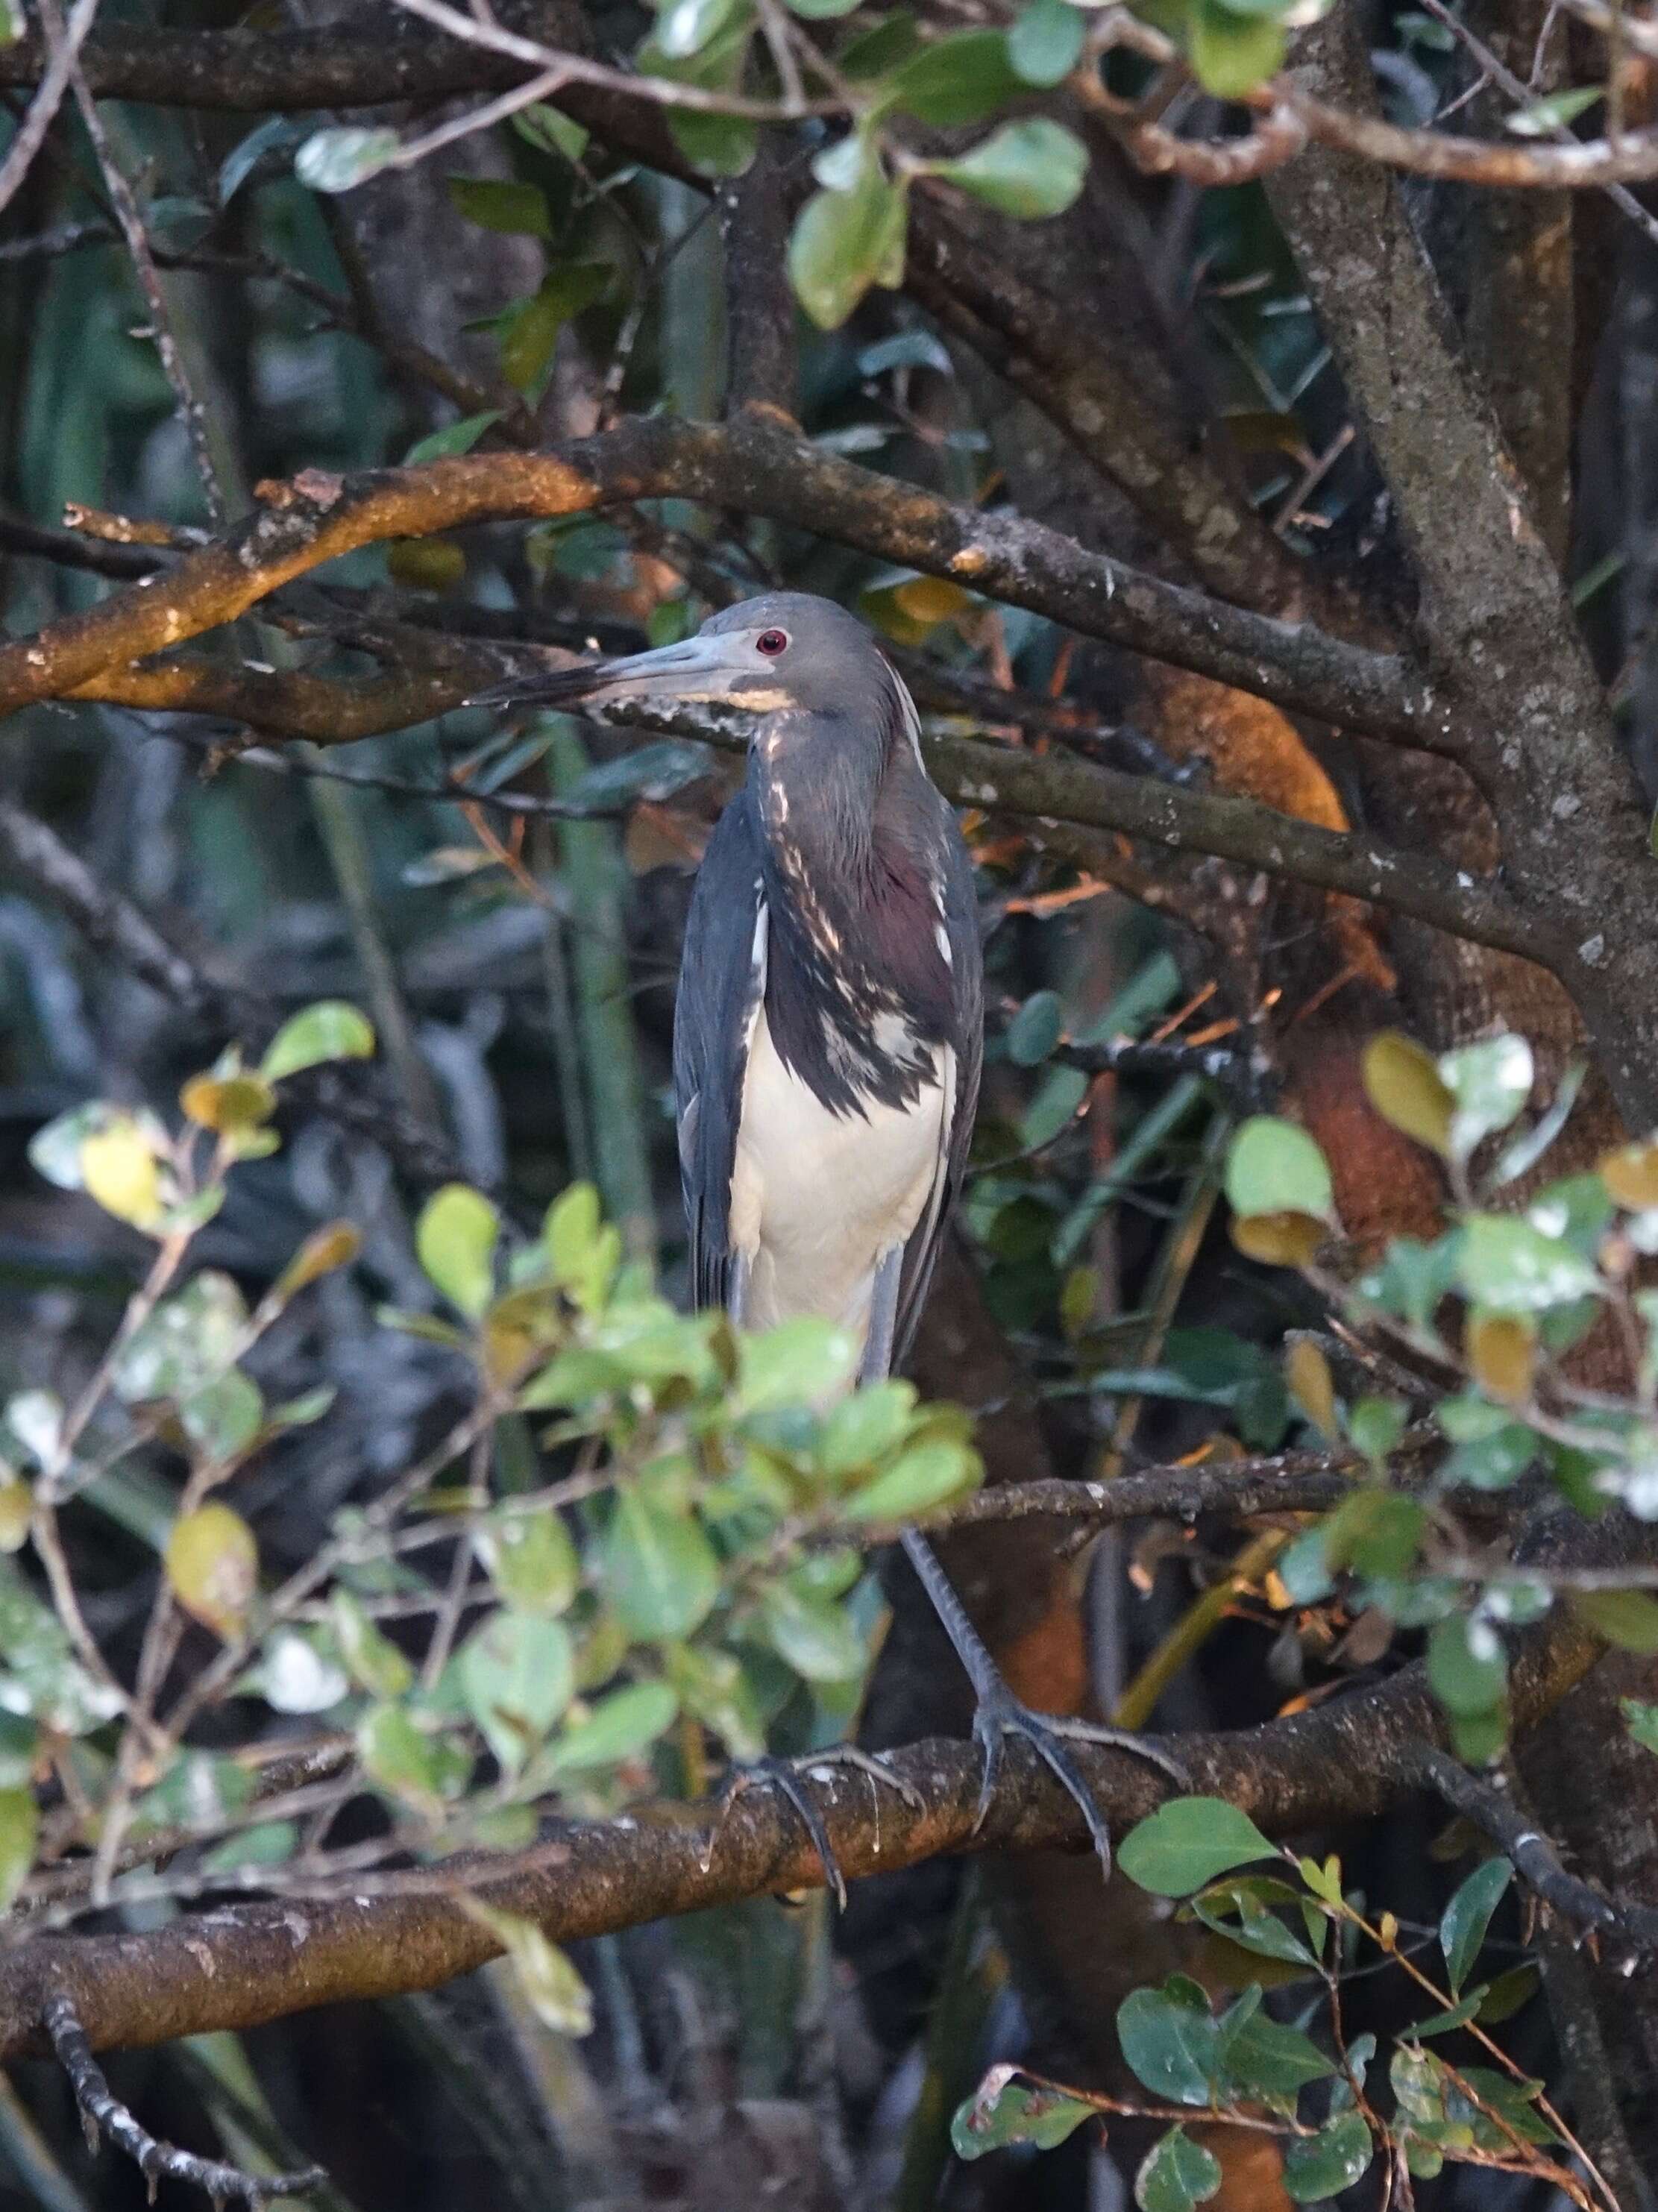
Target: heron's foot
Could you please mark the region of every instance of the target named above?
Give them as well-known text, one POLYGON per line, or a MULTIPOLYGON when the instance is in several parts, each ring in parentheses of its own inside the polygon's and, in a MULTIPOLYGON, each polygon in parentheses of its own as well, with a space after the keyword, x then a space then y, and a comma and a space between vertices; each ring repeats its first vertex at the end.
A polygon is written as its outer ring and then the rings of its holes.
POLYGON ((823 1866, 829 1886, 843 1911, 847 1905, 847 1887, 820 1810, 806 1784, 807 1778, 824 1767, 844 1766, 864 1774, 872 1783, 891 1789, 916 1810, 925 1809, 925 1797, 916 1787, 888 1768, 878 1757, 850 1745, 835 1747, 792 1760, 768 1756, 733 1765, 721 1786, 720 1826, 738 1797, 757 1786, 774 1786, 800 1820, 823 1866))
POLYGON ((1029 1743, 1081 1811, 1104 1874, 1108 1876, 1113 1864, 1108 1824, 1067 1747, 1068 1741, 1082 1741, 1116 1747, 1151 1762, 1183 1790, 1190 1787, 1190 1777, 1177 1758, 1153 1741, 1124 1730, 1074 1717, 1040 1714, 1021 1704, 997 1674, 990 1682, 980 1686, 972 1732, 983 1756, 982 1780, 975 1824, 975 1832, 987 1815, 999 1777, 1007 1737, 1018 1735, 1029 1743))

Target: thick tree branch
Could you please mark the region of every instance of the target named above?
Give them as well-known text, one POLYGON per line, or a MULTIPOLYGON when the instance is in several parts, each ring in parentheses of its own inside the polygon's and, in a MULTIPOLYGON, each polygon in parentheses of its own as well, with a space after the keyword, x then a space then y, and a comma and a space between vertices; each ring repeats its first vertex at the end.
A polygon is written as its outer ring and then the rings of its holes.
MULTIPOLYGON (((67 1996, 94 2049, 152 2044, 220 2028, 240 2029, 316 2005, 431 1988, 497 1955, 500 1942, 466 1911, 463 1893, 537 1922, 555 1940, 569 1941, 748 1897, 823 1885, 823 1871, 794 1816, 775 1790, 750 1790, 724 1807, 654 1805, 615 1822, 558 1822, 531 1851, 493 1860, 473 1858, 380 1879, 355 1895, 228 1907, 143 1934, 26 1940, 0 1963, 0 2062, 46 2048, 46 2009, 55 1994, 67 1996)), ((1420 1664, 1381 1685, 1242 1734, 1181 1737, 1179 1749, 1199 1790, 1226 1796, 1274 1836, 1375 1816, 1416 1786, 1421 1742, 1438 1741, 1441 1723, 1420 1664)), ((975 1827, 980 1758, 969 1744, 933 1740, 885 1755, 890 1769, 918 1793, 914 1805, 888 1791, 874 1807, 866 1778, 804 1762, 837 1859, 849 1878, 892 1871, 940 1853, 1083 1847, 1086 1838, 1078 1810, 1023 1744, 1013 1742, 984 1824, 975 1827)), ((1532 1726, 1593 1663, 1599 1645, 1564 1617, 1531 1636, 1515 1657, 1512 1703, 1516 1728, 1532 1726)), ((1119 1832, 1153 1810, 1167 1785, 1146 1763, 1110 1748, 1078 1745, 1075 1754, 1101 1807, 1119 1832)))
POLYGON ((751 419, 717 427, 657 417, 546 453, 474 455, 343 478, 312 470, 269 490, 260 511, 167 572, 0 650, 0 715, 36 700, 69 696, 101 696, 97 680, 236 617, 291 579, 363 544, 490 520, 547 518, 635 499, 678 496, 741 509, 817 532, 862 550, 953 580, 1069 626, 1334 722, 1427 750, 1455 750, 1457 737, 1436 696, 1401 657, 1355 647, 1311 627, 1260 617, 1126 567, 1039 526, 959 506, 877 475, 751 419))

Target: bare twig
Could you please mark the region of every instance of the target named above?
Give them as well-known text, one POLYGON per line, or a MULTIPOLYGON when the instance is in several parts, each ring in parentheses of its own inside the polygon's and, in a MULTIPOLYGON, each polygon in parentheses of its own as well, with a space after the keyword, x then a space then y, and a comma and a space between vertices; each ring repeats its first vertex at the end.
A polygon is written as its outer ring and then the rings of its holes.
POLYGON ((95 19, 100 0, 76 0, 64 27, 49 21, 44 4, 40 10, 46 33, 47 58, 29 109, 14 135, 0 165, 0 210, 3 210, 19 188, 54 120, 75 72, 78 53, 95 19))

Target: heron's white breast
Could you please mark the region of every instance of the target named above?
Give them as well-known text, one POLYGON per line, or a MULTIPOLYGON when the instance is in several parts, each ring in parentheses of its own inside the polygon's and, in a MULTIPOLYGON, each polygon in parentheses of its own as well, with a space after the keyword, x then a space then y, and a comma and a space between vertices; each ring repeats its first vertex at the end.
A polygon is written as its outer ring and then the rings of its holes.
POLYGON ((866 1323, 873 1269, 881 1254, 906 1240, 926 1212, 939 1173, 948 1103, 944 1083, 926 1085, 913 1105, 902 1109, 870 1100, 865 1115, 834 1115, 778 1057, 762 1007, 754 1030, 747 1063, 731 1193, 728 1242, 750 1261, 744 1322, 761 1328, 803 1314, 821 1315, 861 1331, 866 1323))

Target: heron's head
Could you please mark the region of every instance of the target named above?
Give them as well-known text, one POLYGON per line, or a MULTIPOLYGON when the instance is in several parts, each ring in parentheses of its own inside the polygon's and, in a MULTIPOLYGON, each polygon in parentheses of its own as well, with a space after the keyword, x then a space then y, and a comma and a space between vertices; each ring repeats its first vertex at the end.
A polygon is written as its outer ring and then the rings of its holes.
POLYGON ((900 695, 897 678, 872 635, 858 619, 830 599, 804 592, 778 592, 758 596, 717 612, 689 640, 635 655, 606 659, 496 687, 486 698, 557 706, 600 705, 624 718, 629 708, 662 708, 677 702, 720 704, 768 719, 778 716, 815 723, 823 739, 832 741, 835 733, 884 730, 892 723, 900 695))

